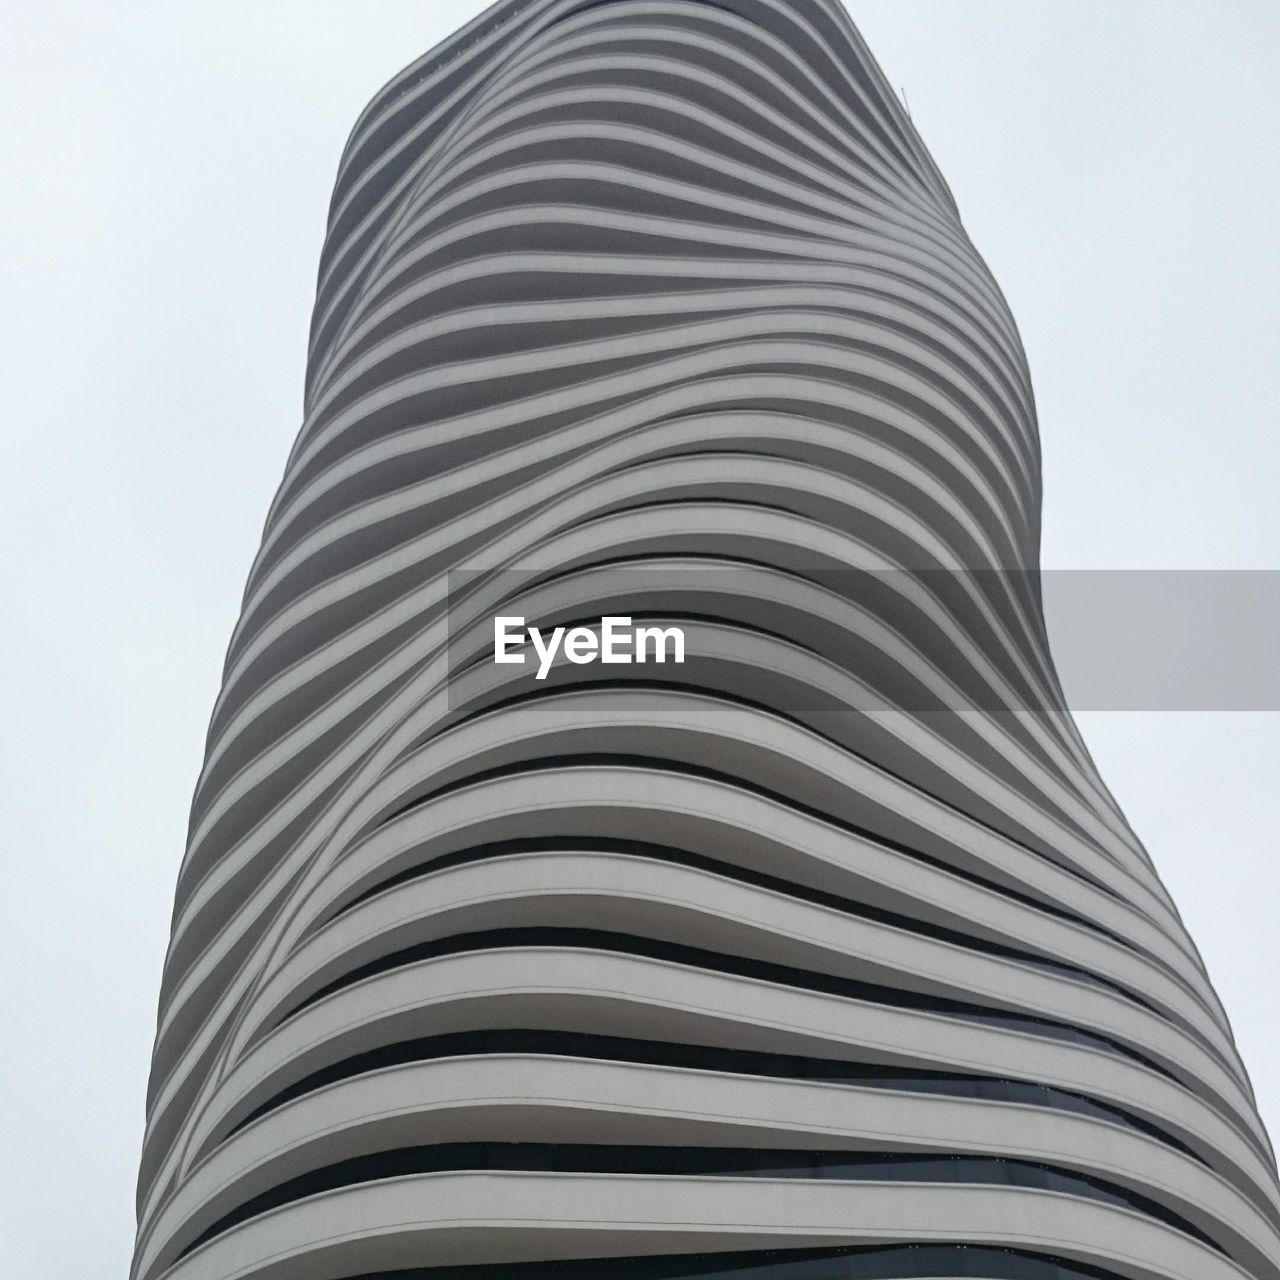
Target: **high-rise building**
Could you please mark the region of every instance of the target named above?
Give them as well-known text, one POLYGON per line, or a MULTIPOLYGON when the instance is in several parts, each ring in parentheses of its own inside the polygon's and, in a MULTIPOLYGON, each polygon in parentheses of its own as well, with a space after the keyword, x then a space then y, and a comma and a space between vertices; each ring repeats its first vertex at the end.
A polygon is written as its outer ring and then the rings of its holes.
POLYGON ((252 568, 196 790, 163 984, 140 1180, 135 1280, 349 1280, 984 1277, 988 1280, 1271 1280, 1280 1275, 1280 1201, 1273 1155, 1223 1011, 1164 887, 1093 767, 1056 683, 1038 600, 1039 459, 1031 385, 1014 323, 929 154, 837 0, 503 0, 380 91, 359 119, 341 160, 319 274, 303 422, 252 568), (686 661, 615 666, 561 658, 547 676, 494 658, 496 617, 601 630, 605 616, 682 632, 686 661))

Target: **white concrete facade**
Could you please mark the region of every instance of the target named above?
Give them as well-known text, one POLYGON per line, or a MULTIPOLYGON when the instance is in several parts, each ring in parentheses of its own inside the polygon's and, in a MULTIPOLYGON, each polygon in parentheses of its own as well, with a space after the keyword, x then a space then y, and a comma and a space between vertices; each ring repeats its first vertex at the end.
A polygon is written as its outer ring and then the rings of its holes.
POLYGON ((1280 1197, 1274 1156, 1218 999, 1153 865, 1096 773, 1057 684, 1038 602, 1039 456, 1031 383, 1014 323, 926 149, 837 0, 503 0, 387 85, 357 121, 339 168, 317 288, 303 422, 247 584, 197 786, 164 977, 139 1184, 135 1280, 509 1280, 731 1276, 743 1279, 1280 1280, 1280 1197), (570 630, 613 615, 681 631, 684 661, 628 667, 494 663, 495 617, 570 630))

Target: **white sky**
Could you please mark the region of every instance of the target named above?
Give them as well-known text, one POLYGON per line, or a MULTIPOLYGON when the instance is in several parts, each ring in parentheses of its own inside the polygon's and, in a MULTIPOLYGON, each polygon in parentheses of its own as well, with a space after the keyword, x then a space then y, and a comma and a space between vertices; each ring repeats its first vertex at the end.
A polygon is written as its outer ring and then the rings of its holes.
MULTIPOLYGON (((0 1254, 11 1273, 65 1280, 124 1275, 132 1243, 132 1199, 157 990, 190 794, 239 596, 299 415, 306 328, 330 187, 340 147, 359 109, 385 79, 482 6, 462 0, 225 0, 178 4, 156 0, 0 0, 0 145, 4 386, 3 602, 5 857, 0 909, 0 1099, 0 1254)), ((1036 383, 1046 457, 1045 564, 1056 567, 1280 567, 1275 501, 1280 469, 1274 386, 1280 300, 1275 153, 1280 135, 1280 6, 1261 0, 850 0, 851 10, 950 181, 968 228, 1018 316, 1036 383)), ((1280 1033, 1275 1017, 1279 715, 1125 713, 1081 717, 1099 765, 1172 889, 1228 1008, 1272 1131, 1280 1130, 1280 1033)))

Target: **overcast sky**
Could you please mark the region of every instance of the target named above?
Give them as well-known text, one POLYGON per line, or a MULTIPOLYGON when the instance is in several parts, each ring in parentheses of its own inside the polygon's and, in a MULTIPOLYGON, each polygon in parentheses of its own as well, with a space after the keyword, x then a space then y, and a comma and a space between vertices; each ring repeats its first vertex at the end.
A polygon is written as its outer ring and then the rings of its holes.
MULTIPOLYGON (((329 192, 340 148, 361 106, 389 76, 483 6, 463 0, 0 1, 0 145, 4 380, 3 627, 5 865, 0 901, 0 1092, 6 1119, 0 1158, 0 1254, 12 1274, 66 1280, 123 1276, 132 1245, 132 1201, 157 992, 187 811, 225 648, 266 510, 299 420, 306 331, 329 192)), ((1045 564, 1057 567, 1279 568, 1277 402, 1280 4, 1262 0, 850 0, 851 10, 949 180, 968 230, 1007 294, 1024 336, 1037 391, 1045 458, 1045 564)), ((1080 717, 1099 766, 1170 886, 1230 1013, 1266 1119, 1280 1138, 1280 1027, 1275 1016, 1279 715, 1110 713, 1080 717)))

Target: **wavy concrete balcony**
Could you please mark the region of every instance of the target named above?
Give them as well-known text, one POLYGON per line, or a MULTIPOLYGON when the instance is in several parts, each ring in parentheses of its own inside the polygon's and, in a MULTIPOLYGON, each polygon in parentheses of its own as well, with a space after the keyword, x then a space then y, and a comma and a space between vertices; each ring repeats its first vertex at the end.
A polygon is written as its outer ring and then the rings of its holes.
POLYGON ((1049 653, 1037 590, 1040 478, 1033 396, 1015 325, 927 152, 837 0, 504 0, 388 84, 358 120, 339 167, 318 283, 303 422, 252 568, 197 786, 166 961, 138 1195, 137 1280, 511 1280, 723 1276, 773 1280, 978 1276, 992 1280, 1273 1280, 1280 1275, 1280 1200, 1274 1158, 1221 1007, 1158 875, 1097 774, 1066 708, 1049 653), (617 671, 560 662, 546 681, 492 661, 492 617, 510 613, 561 626, 609 612, 684 628, 688 662, 617 671))

